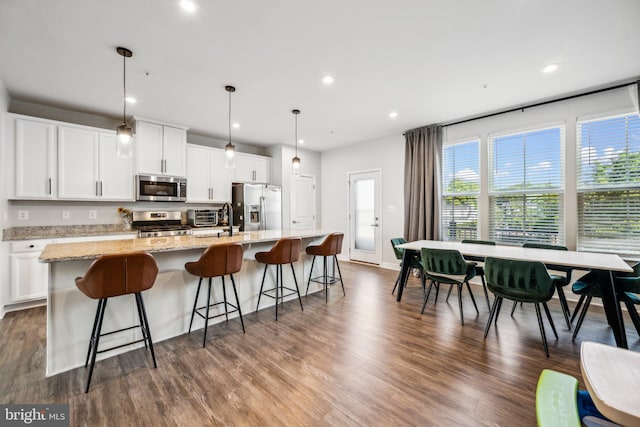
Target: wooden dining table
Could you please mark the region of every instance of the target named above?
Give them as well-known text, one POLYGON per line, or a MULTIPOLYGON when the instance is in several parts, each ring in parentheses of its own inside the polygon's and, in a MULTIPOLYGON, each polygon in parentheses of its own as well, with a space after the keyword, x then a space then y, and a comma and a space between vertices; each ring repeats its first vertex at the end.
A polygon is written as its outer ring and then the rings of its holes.
POLYGON ((581 369, 583 380, 596 407, 602 414, 611 420, 623 426, 636 426, 640 425, 640 378, 640 353, 603 344, 588 341, 581 344, 581 369))
POLYGON ((515 246, 499 245, 488 245, 473 243, 463 243, 454 241, 419 240, 395 246, 404 250, 400 280, 398 285, 397 302, 401 301, 404 288, 408 279, 411 263, 411 257, 419 254, 422 248, 437 249, 451 249, 458 250, 463 256, 476 260, 482 260, 487 257, 492 257, 518 260, 543 262, 548 268, 563 267, 593 271, 602 285, 603 296, 602 300, 608 323, 613 331, 617 347, 628 348, 622 315, 614 283, 613 272, 633 272, 632 268, 621 258, 617 254, 612 254, 572 251, 563 251, 515 246))

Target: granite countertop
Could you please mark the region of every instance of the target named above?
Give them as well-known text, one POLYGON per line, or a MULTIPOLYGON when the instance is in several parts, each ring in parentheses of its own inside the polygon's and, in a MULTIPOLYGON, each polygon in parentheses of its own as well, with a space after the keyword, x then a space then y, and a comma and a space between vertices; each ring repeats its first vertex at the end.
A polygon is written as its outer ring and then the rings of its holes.
POLYGON ((134 235, 138 232, 128 228, 121 224, 94 224, 90 225, 71 225, 49 226, 37 226, 15 227, 8 228, 3 230, 2 241, 12 241, 41 239, 65 238, 91 236, 99 236, 125 234, 130 234, 134 235))
POLYGON ((166 237, 140 238, 121 240, 112 240, 89 242, 48 244, 41 254, 39 260, 46 263, 88 259, 93 259, 103 255, 142 251, 152 253, 206 248, 213 245, 235 242, 246 244, 275 241, 283 237, 294 237, 309 238, 320 237, 330 233, 322 230, 267 230, 265 231, 244 232, 228 236, 215 237, 218 235, 197 235, 166 237))

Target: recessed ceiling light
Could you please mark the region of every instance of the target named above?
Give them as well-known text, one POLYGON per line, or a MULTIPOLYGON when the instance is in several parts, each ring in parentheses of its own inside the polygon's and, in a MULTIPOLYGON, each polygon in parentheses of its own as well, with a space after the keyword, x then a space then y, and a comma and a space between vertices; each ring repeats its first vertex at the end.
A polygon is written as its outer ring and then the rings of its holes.
POLYGON ((334 82, 334 78, 332 76, 328 75, 323 77, 322 82, 326 85, 330 85, 334 82))
POLYGON ((397 117, 398 115, 399 114, 395 111, 391 111, 388 116, 389 116, 389 118, 393 119, 397 117))
POLYGON ((557 70, 559 66, 555 62, 544 67, 542 70, 545 73, 551 73, 557 70))
POLYGON ((240 124, 236 122, 234 122, 233 124, 232 122, 232 127, 236 129, 240 128, 240 124))
POLYGON ((192 13, 196 11, 196 4, 191 0, 181 0, 179 4, 185 11, 190 12, 192 13))
POLYGON ((137 102, 136 98, 129 96, 128 95, 125 99, 126 102, 131 104, 135 104, 137 102))
POLYGON ((299 139, 298 143, 299 141, 299 144, 304 144, 304 140, 303 139, 299 139))

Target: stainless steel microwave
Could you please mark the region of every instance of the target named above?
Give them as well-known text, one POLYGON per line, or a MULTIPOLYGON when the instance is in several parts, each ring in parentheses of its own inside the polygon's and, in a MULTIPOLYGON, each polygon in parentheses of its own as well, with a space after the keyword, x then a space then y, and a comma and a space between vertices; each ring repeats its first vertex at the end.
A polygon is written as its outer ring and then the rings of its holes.
POLYGON ((187 195, 187 182, 186 178, 166 176, 136 175, 136 199, 142 201, 164 201, 177 202, 186 201, 187 195))

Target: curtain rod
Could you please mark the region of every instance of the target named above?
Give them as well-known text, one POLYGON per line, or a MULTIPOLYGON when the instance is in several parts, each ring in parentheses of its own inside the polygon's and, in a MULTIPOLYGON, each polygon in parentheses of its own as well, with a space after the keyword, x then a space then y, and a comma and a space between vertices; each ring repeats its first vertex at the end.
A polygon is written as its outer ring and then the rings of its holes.
POLYGON ((636 84, 638 84, 640 91, 640 80, 637 80, 625 83, 581 93, 562 97, 561 98, 544 101, 512 108, 502 111, 500 111, 466 119, 440 125, 442 127, 446 127, 465 123, 473 121, 487 118, 518 111, 523 111, 526 109, 545 105, 549 104, 573 99, 617 89, 630 86, 636 84))

